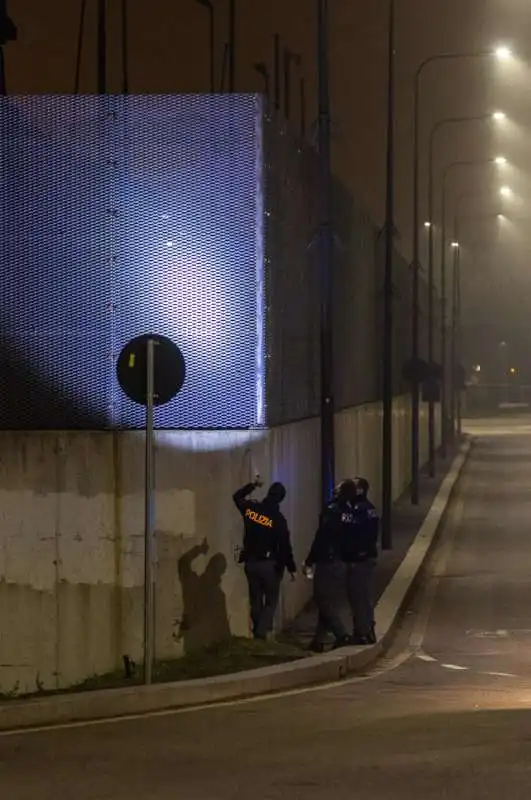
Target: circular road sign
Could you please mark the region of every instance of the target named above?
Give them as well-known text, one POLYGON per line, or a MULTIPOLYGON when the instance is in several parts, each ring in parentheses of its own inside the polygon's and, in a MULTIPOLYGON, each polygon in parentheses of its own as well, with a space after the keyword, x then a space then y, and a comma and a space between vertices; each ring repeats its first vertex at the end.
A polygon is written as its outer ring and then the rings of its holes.
POLYGON ((128 397, 135 402, 145 406, 147 402, 147 343, 150 338, 154 341, 154 397, 153 404, 157 406, 166 404, 178 394, 184 384, 186 373, 185 361, 182 353, 176 344, 167 337, 155 334, 144 334, 133 339, 122 349, 117 362, 117 378, 121 388, 128 397))

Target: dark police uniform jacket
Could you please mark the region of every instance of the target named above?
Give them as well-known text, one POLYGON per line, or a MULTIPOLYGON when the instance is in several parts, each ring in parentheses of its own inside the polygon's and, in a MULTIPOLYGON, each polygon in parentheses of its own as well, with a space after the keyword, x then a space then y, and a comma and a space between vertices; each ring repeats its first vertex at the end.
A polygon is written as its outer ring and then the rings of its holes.
POLYGON ((234 502, 244 519, 244 532, 243 549, 240 558, 240 563, 251 561, 274 561, 280 570, 286 569, 291 573, 295 573, 296 569, 287 522, 276 503, 269 502, 265 499, 261 501, 247 498, 254 489, 254 484, 248 484, 234 493, 233 498, 234 502))
POLYGON ((357 563, 376 559, 378 554, 379 517, 374 505, 367 499, 361 499, 352 504, 349 533, 342 541, 341 560, 347 563, 357 563))
POLYGON ((329 504, 321 514, 319 525, 309 554, 305 563, 309 566, 316 564, 331 563, 338 560, 347 563, 353 563, 376 558, 379 523, 378 515, 373 505, 367 500, 361 500, 356 503, 334 501, 329 504))

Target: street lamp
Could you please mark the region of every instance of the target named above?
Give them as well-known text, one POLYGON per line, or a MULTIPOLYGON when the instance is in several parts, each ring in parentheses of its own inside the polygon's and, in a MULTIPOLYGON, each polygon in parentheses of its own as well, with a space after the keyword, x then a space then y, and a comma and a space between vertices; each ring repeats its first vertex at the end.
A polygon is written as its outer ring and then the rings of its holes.
MULTIPOLYGON (((453 249, 452 292, 451 323, 451 350, 450 359, 451 363, 450 400, 451 435, 453 440, 455 435, 457 422, 457 434, 461 436, 461 389, 456 389, 457 375, 457 367, 461 362, 460 344, 461 332, 460 303, 460 288, 461 284, 460 263, 461 247, 459 243, 461 230, 460 222, 462 218, 461 207, 464 200, 470 197, 483 196, 483 193, 464 193, 458 198, 454 220, 454 240, 452 244, 456 245, 453 249)), ((498 220, 504 217, 502 213, 493 214, 477 214, 473 216, 495 216, 498 220)))
POLYGON ((498 59, 502 60, 506 60, 511 58, 513 54, 510 48, 503 46, 496 48, 495 55, 498 59))
POLYGON ((384 229, 385 247, 384 280, 384 310, 382 393, 382 549, 392 549, 392 505, 393 501, 392 470, 393 448, 393 301, 394 212, 395 174, 395 153, 394 148, 395 132, 395 0, 389 0, 388 11, 387 100, 386 183, 385 223, 384 229))
POLYGON ((499 189, 501 195, 506 198, 512 196, 512 191, 509 186, 504 186, 499 189))
POLYGON ((419 139, 420 117, 420 86, 422 74, 428 65, 440 61, 476 58, 489 58, 493 57, 503 60, 507 59, 511 54, 507 47, 499 47, 494 50, 478 52, 444 53, 431 56, 422 61, 416 70, 414 82, 414 123, 413 184, 413 226, 412 261, 412 360, 413 372, 411 435, 411 457, 412 464, 411 501, 414 505, 419 503, 419 384, 417 370, 419 355, 419 246, 419 139))
MULTIPOLYGON (((497 119, 496 115, 502 112, 495 112, 486 114, 456 117, 451 117, 440 120, 432 127, 429 138, 428 179, 428 219, 433 221, 434 215, 434 152, 436 135, 444 126, 478 121, 482 122, 497 119)), ((434 245, 433 225, 424 223, 428 229, 428 361, 432 378, 434 369, 434 245)), ((428 448, 429 452, 428 467, 430 477, 435 477, 436 436, 435 438, 435 404, 433 394, 430 390, 428 401, 428 448)))
MULTIPOLYGON (((446 366, 447 362, 446 353, 446 249, 447 245, 446 238, 446 190, 448 176, 452 170, 459 167, 480 166, 496 163, 496 158, 489 159, 478 159, 452 162, 446 166, 443 174, 441 216, 441 252, 440 275, 441 311, 440 329, 441 335, 441 368, 442 372, 441 391, 441 457, 446 458, 447 432, 447 403, 446 380, 446 366)), ((455 245, 458 241, 456 236, 455 245)), ((458 246, 454 249, 459 250, 458 246)))
POLYGON ((319 272, 321 296, 320 329, 320 357, 321 377, 320 396, 321 448, 321 489, 323 506, 329 502, 333 490, 335 475, 335 444, 333 338, 333 286, 332 282, 334 247, 331 221, 332 213, 330 136, 329 46, 329 7, 328 0, 316 0, 317 32, 318 110, 319 200, 319 272))

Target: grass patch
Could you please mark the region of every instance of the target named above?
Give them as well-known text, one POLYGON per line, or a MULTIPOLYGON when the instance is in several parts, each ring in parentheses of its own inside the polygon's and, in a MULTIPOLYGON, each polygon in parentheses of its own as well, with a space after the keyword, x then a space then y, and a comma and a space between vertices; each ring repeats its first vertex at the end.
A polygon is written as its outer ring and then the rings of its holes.
MULTIPOLYGON (((163 683, 225 675, 295 661, 308 655, 298 644, 288 640, 273 642, 256 641, 245 638, 234 637, 229 641, 190 652, 178 659, 155 661, 153 669, 153 683, 163 683)), ((80 683, 66 689, 58 690, 36 690, 34 693, 23 695, 14 691, 8 694, 0 694, 0 701, 4 702, 23 699, 91 691, 139 685, 143 684, 143 665, 137 665, 131 677, 126 677, 124 669, 101 675, 95 675, 80 683)))

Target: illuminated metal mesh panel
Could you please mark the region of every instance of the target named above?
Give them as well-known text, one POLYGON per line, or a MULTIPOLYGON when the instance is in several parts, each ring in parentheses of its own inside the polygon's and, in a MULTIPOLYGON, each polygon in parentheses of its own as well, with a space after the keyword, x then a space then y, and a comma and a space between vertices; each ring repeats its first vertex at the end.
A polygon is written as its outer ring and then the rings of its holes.
POLYGON ((266 124, 266 189, 267 207, 266 246, 267 326, 267 424, 274 425, 314 416, 319 413, 319 297, 316 248, 311 245, 316 235, 315 154, 301 152, 291 138, 271 120, 266 124))
POLYGON ((252 95, 231 96, 25 97, 4 99, 1 104, 2 184, 0 195, 3 233, 0 254, 2 277, 1 372, 0 425, 5 428, 90 428, 143 426, 143 410, 124 397, 115 380, 115 361, 122 346, 135 335, 152 332, 168 335, 182 348, 187 364, 187 383, 178 398, 155 412, 157 428, 244 428, 263 424, 264 402, 262 288, 263 281, 261 112, 260 101, 252 95))
POLYGON ((0 338, 0 366, 2 385, 0 396, 0 424, 5 428, 105 427, 110 421, 109 406, 113 367, 111 360, 111 232, 107 210, 109 202, 108 160, 111 123, 106 105, 95 98, 49 97, 3 98, 0 108, 0 124, 2 148, 0 206, 2 233, 0 256, 2 286, 0 338))
MULTIPOLYGON (((116 298, 115 353, 133 336, 154 330, 173 339, 183 351, 187 366, 187 379, 180 395, 155 413, 160 427, 243 428, 260 424, 260 330, 263 323, 258 289, 262 268, 261 236, 262 218, 260 145, 261 131, 261 102, 253 96, 130 96, 119 101, 118 124, 123 140, 119 148, 125 158, 118 195, 117 240, 116 298)), ((117 390, 113 396, 116 423, 129 427, 143 425, 143 412, 117 390)))

